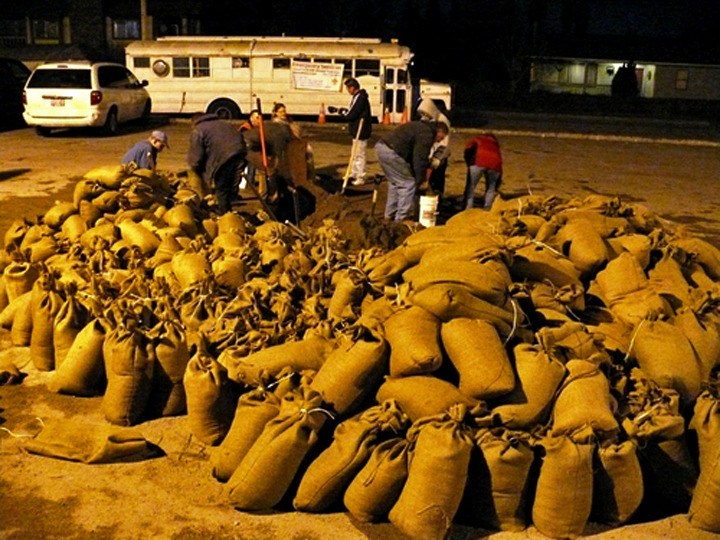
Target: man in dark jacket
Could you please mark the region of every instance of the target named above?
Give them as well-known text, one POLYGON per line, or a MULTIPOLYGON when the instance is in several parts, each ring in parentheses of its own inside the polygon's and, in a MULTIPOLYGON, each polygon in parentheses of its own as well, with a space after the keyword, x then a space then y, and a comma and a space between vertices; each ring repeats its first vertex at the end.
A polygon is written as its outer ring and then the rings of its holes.
POLYGON ((340 109, 348 124, 348 131, 353 138, 354 154, 351 169, 351 185, 361 185, 365 184, 366 168, 366 156, 367 142, 372 132, 372 114, 369 99, 366 91, 360 88, 359 82, 354 78, 348 78, 344 83, 348 92, 351 96, 351 101, 347 110, 340 109), (362 119, 362 127, 359 126, 362 119))
POLYGON ((415 205, 415 195, 418 187, 427 181, 430 150, 434 143, 442 140, 448 133, 449 129, 447 125, 441 122, 414 121, 401 125, 377 142, 375 149, 378 160, 388 181, 388 193, 384 217, 389 220, 400 221, 411 218, 415 205))
POLYGON ((192 119, 192 129, 187 159, 189 167, 204 179, 207 184, 214 187, 219 213, 223 214, 231 210, 232 201, 237 197, 240 171, 245 167, 246 147, 242 135, 234 126, 213 114, 196 113, 192 119))

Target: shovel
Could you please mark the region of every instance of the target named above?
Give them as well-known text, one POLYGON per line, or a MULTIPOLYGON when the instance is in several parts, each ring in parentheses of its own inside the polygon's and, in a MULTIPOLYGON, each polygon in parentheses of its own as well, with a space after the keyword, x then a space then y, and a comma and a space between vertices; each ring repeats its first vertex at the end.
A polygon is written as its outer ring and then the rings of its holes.
POLYGON ((344 175, 343 180, 343 184, 341 190, 341 194, 345 193, 350 175, 352 171, 352 166, 354 162, 355 158, 357 154, 357 149, 360 133, 362 129, 364 120, 362 117, 359 122, 358 128, 352 144, 350 157, 349 162, 344 175))

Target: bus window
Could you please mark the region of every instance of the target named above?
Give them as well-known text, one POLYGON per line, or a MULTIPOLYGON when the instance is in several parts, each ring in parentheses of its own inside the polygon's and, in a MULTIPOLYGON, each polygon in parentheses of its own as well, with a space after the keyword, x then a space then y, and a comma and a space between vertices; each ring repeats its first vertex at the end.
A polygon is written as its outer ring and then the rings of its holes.
POLYGON ((314 57, 313 62, 318 63, 325 63, 329 64, 333 63, 331 58, 315 58, 314 57))
POLYGON ((398 89, 396 95, 396 111, 401 112, 405 110, 406 104, 406 91, 403 89, 398 89))
POLYGON ((387 67, 385 71, 385 80, 386 84, 391 84, 391 85, 395 83, 395 68, 391 68, 387 67))
POLYGON ((209 77, 210 75, 209 57, 194 57, 192 64, 192 77, 209 77))
POLYGON ((202 77, 210 77, 209 57, 193 57, 191 62, 191 57, 175 57, 173 60, 173 76, 177 78, 187 78, 191 77, 195 78, 202 77))
POLYGON ((137 57, 133 58, 133 67, 136 68, 149 68, 150 66, 150 57, 144 56, 142 57, 137 57))
POLYGON ((397 83, 399 84, 403 84, 403 85, 408 83, 408 74, 407 70, 403 69, 398 69, 397 72, 397 83))
POLYGON ((234 69, 241 68, 249 68, 249 61, 250 61, 249 57, 233 57, 232 60, 232 66, 234 69))
POLYGON ((380 60, 357 59, 355 63, 355 77, 366 75, 380 76, 380 60))
POLYGON ((173 76, 179 78, 190 78, 190 61, 189 57, 176 57, 172 59, 173 69, 173 76))
POLYGON ((353 71, 352 67, 353 59, 335 59, 335 64, 343 64, 344 68, 343 69, 343 77, 347 78, 353 76, 353 71))
POLYGON ((385 109, 389 112, 395 112, 393 100, 393 90, 385 90, 384 95, 384 103, 385 109))
POLYGON ((288 58, 273 58, 273 69, 290 69, 290 59, 288 58))

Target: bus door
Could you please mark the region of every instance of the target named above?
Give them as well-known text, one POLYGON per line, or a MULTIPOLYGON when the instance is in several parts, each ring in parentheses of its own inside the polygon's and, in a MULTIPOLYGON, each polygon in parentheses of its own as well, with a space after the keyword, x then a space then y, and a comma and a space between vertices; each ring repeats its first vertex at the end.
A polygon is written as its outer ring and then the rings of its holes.
POLYGON ((409 106, 408 99, 408 72, 406 68, 385 66, 383 115, 385 111, 389 112, 391 123, 399 123, 402 119, 403 111, 409 106))

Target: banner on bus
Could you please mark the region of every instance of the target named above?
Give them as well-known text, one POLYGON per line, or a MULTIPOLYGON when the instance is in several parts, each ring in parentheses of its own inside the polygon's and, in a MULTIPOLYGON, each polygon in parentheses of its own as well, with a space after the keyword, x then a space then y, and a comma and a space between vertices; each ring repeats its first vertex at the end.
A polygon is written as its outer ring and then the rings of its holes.
POLYGON ((292 75, 294 88, 299 89, 336 91, 340 90, 343 79, 343 64, 316 63, 294 61, 292 64, 292 75))

